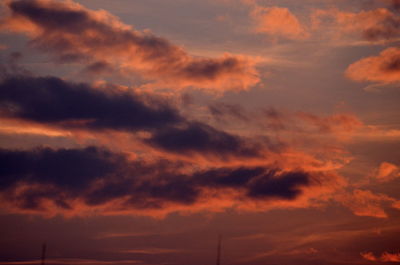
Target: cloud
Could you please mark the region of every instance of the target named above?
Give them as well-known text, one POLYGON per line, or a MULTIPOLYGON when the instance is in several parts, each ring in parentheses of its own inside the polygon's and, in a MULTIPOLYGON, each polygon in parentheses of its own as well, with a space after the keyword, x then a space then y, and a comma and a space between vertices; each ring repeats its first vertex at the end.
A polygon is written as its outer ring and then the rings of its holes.
POLYGON ((190 56, 182 47, 174 45, 164 38, 158 37, 148 32, 140 32, 125 24, 104 10, 93 11, 71 1, 39 0, 20 0, 8 2, 10 16, 3 19, 2 28, 9 31, 24 33, 29 36, 31 45, 43 51, 53 53, 61 62, 79 62, 87 65, 86 71, 93 73, 114 70, 127 75, 131 73, 140 73, 144 78, 158 81, 165 85, 176 88, 189 86, 211 89, 218 91, 247 89, 259 82, 258 74, 254 67, 255 61, 245 56, 225 54, 218 58, 203 58, 190 56))
POLYGON ((359 254, 365 259, 371 261, 377 261, 377 259, 375 255, 371 252, 363 252, 359 254))
POLYGON ((400 172, 399 167, 391 163, 385 162, 384 162, 380 164, 380 165, 375 176, 377 180, 384 182, 392 180, 398 177, 400 177, 400 172))
POLYGON ((309 34, 304 26, 300 22, 296 16, 289 11, 289 9, 280 7, 265 7, 254 5, 253 9, 250 15, 256 21, 257 25, 255 31, 259 33, 265 34, 270 36, 273 38, 279 38, 297 40, 305 39, 309 37, 309 34))
POLYGON ((386 262, 400 262, 400 253, 394 253, 384 252, 381 257, 381 261, 386 262))
POLYGON ((179 205, 195 212, 199 203, 208 203, 224 195, 231 194, 225 199, 231 202, 220 207, 230 207, 245 201, 258 201, 267 204, 273 201, 294 201, 309 187, 321 185, 318 174, 301 171, 284 171, 278 168, 261 166, 257 167, 231 167, 196 170, 188 164, 163 160, 156 161, 130 160, 126 154, 112 152, 103 148, 95 147, 89 147, 81 149, 62 149, 40 148, 25 150, 0 149, 0 162, 3 166, 0 170, 0 188, 1 206, 9 211, 34 213, 82 215, 92 211, 102 214, 113 212, 133 214, 139 212, 145 215, 147 210, 154 211, 180 212, 179 205))
POLYGON ((248 139, 220 130, 200 122, 191 121, 180 115, 179 111, 162 99, 148 95, 140 95, 130 90, 119 90, 112 87, 98 88, 88 84, 68 82, 56 77, 38 77, 17 75, 19 76, 9 76, 0 81, 0 113, 2 118, 17 119, 71 130, 78 129, 94 132, 121 131, 130 133, 147 132, 147 136, 143 138, 143 142, 160 150, 183 155, 192 154, 212 155, 214 159, 218 157, 225 159, 236 157, 261 157, 264 146, 255 144, 248 139))
POLYGON ((342 202, 344 206, 348 207, 355 215, 360 216, 367 216, 379 218, 387 218, 388 216, 384 209, 386 204, 394 203, 396 200, 384 194, 375 194, 368 190, 355 189, 351 193, 344 195, 337 200, 342 202))
POLYGON ((341 133, 352 132, 361 127, 363 124, 356 116, 349 114, 342 113, 340 114, 336 114, 328 116, 319 116, 311 113, 303 112, 298 112, 296 116, 318 131, 324 133, 341 133))
POLYGON ((383 252, 381 256, 380 257, 375 256, 374 253, 370 252, 363 252, 359 254, 365 259, 370 261, 381 262, 400 262, 400 253, 397 253, 383 252))
POLYGON ((362 59, 350 65, 347 69, 345 74, 349 78, 355 81, 361 82, 366 81, 384 83, 392 83, 400 81, 400 48, 391 47, 384 50, 377 56, 373 56, 362 59))
POLYGON ((361 11, 357 13, 341 11, 337 9, 317 10, 314 11, 311 16, 313 27, 315 29, 322 28, 333 32, 337 35, 336 38, 353 37, 355 33, 360 38, 372 42, 387 41, 396 41, 400 36, 400 17, 396 14, 385 8, 378 8, 373 10, 361 11))
POLYGON ((183 120, 176 110, 168 105, 160 99, 154 98, 152 106, 145 104, 145 99, 132 92, 126 91, 109 91, 96 89, 87 84, 67 82, 59 78, 51 77, 12 76, 0 81, 0 99, 2 116, 18 118, 41 123, 59 124, 71 127, 83 127, 97 130, 106 129, 134 130, 158 128, 171 124, 178 123, 183 120))
MULTIPOLYGON (((125 151, 130 142, 131 150, 144 149, 162 153, 162 155, 199 162, 200 158, 209 162, 238 163, 267 162, 284 159, 279 154, 294 144, 287 142, 296 134, 294 141, 298 145, 303 138, 305 146, 308 150, 320 145, 315 136, 331 134, 336 137, 350 133, 363 124, 351 114, 338 114, 330 116, 319 116, 308 113, 286 113, 271 109, 260 114, 249 113, 237 106, 221 104, 218 108, 211 108, 217 117, 234 116, 250 125, 253 121, 262 127, 264 136, 241 136, 195 120, 182 116, 177 109, 162 98, 147 94, 139 94, 129 88, 121 89, 110 84, 98 86, 81 83, 69 82, 56 77, 41 77, 17 75, 8 75, 0 81, 0 115, 3 120, 7 120, 9 130, 30 133, 54 135, 64 135, 68 137, 94 137, 104 143, 111 142, 115 146, 119 140, 119 146, 125 151), (272 138, 276 132, 280 132, 279 139, 272 138), (104 138, 108 134, 109 140, 104 138)), ((296 157, 306 165, 312 164, 302 160, 307 156, 298 153, 296 157)), ((320 163, 311 158, 313 164, 320 163)), ((332 157, 330 151, 328 161, 332 157)))
POLYGON ((3 165, 2 170, 1 188, 7 188, 19 181, 29 181, 47 183, 66 187, 71 189, 80 188, 86 188, 89 183, 100 176, 105 176, 111 172, 115 172, 119 164, 123 158, 122 156, 114 155, 108 151, 99 149, 94 147, 89 147, 81 150, 75 149, 61 149, 56 151, 49 148, 42 148, 34 149, 30 152, 24 151, 15 151, 0 149, 0 159, 3 165))
POLYGON ((262 154, 262 147, 251 143, 243 138, 223 132, 205 124, 196 122, 194 123, 190 123, 181 128, 168 128, 159 130, 153 134, 153 136, 146 141, 151 145, 171 152, 174 152, 180 154, 189 154, 195 152, 200 152, 211 155, 222 155, 222 157, 236 156, 243 157, 260 157, 262 154))

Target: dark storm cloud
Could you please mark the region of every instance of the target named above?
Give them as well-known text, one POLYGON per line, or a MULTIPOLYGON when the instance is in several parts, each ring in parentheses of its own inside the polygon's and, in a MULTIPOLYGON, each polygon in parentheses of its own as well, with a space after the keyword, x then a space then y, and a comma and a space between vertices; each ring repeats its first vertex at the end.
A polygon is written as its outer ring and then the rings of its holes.
POLYGON ((147 142, 153 146, 173 152, 180 153, 203 152, 201 153, 218 154, 224 156, 235 155, 233 156, 252 157, 261 156, 261 148, 245 141, 244 139, 216 129, 206 124, 193 122, 195 123, 187 123, 183 128, 168 128, 164 130, 158 130, 147 142))
POLYGON ((20 181, 35 182, 52 184, 72 189, 83 188, 87 187, 87 184, 96 179, 107 175, 116 171, 123 160, 123 156, 114 154, 106 150, 93 147, 89 147, 84 149, 61 149, 55 150, 48 148, 39 148, 28 151, 24 151, 0 149, 0 162, 1 166, 0 171, 1 178, 0 183, 0 188, 6 188, 20 181))
POLYGON ((213 169, 203 173, 199 173, 198 177, 202 183, 206 183, 210 186, 215 187, 235 187, 239 188, 242 187, 252 179, 263 174, 265 172, 265 168, 261 167, 247 168, 243 167, 235 169, 225 168, 213 169))
POLYGON ((166 161, 161 161, 150 163, 129 160, 125 155, 94 147, 89 147, 82 149, 60 149, 40 148, 29 150, 12 150, 0 149, 0 188, 3 199, 23 209, 41 209, 41 203, 43 199, 51 200, 58 207, 65 209, 70 209, 69 200, 82 199, 86 204, 91 206, 104 204, 116 199, 122 199, 127 210, 132 209, 159 209, 171 202, 186 205, 192 205, 202 198, 202 190, 209 188, 216 189, 222 192, 224 188, 235 189, 242 192, 249 199, 274 199, 294 200, 301 192, 301 187, 311 185, 309 173, 295 172, 280 173, 276 170, 262 167, 221 168, 204 170, 192 173, 180 173, 179 169, 187 165, 166 161), (24 185, 25 189, 18 189, 24 185))
POLYGON ((55 203, 58 207, 66 209, 70 208, 66 200, 72 197, 76 197, 87 189, 91 183, 116 172, 120 167, 125 157, 120 155, 114 154, 106 150, 93 147, 89 147, 84 149, 61 149, 55 150, 48 148, 39 148, 28 151, 24 151, 0 149, 0 190, 4 192, 6 200, 10 200, 18 207, 24 209, 40 209, 42 200, 48 199, 55 203), (22 183, 26 183, 30 186, 22 192, 9 192, 18 188, 22 183), (37 184, 44 185, 40 187, 34 185, 37 184))
POLYGON ((251 184, 249 189, 248 196, 255 198, 259 198, 278 197, 284 199, 294 199, 302 192, 298 187, 310 185, 309 175, 303 172, 292 172, 280 174, 279 177, 276 177, 277 173, 273 171, 270 171, 261 178, 251 184))
POLYGON ((91 129, 117 129, 128 130, 151 129, 158 128, 167 125, 179 123, 182 119, 176 110, 159 100, 157 106, 148 106, 143 103, 143 99, 132 93, 128 92, 106 92, 94 89, 90 85, 81 83, 71 83, 55 77, 40 77, 14 76, 3 79, 0 84, 0 108, 3 115, 43 123, 66 123, 70 122, 69 126, 82 126, 91 129))
POLYGON ((8 2, 11 15, 3 21, 3 29, 27 33, 31 40, 30 44, 44 51, 54 53, 58 60, 69 62, 76 61, 89 65, 89 70, 106 70, 111 71, 115 69, 138 71, 148 77, 170 81, 177 86, 196 86, 220 89, 246 89, 258 82, 258 75, 253 66, 254 62, 239 56, 227 55, 217 58, 196 58, 190 55, 182 48, 171 43, 167 40, 148 33, 139 32, 124 24, 115 17, 104 11, 93 11, 85 8, 73 2, 61 1, 21 0, 8 2))
POLYGON ((150 145, 168 152, 179 153, 195 153, 212 154, 224 157, 232 156, 249 157, 261 156, 262 146, 251 143, 246 139, 220 130, 199 122, 192 122, 182 117, 176 109, 160 98, 139 96, 131 92, 121 92, 111 88, 107 91, 97 89, 88 84, 68 82, 56 77, 9 76, 0 81, 0 116, 26 120, 55 126, 93 130, 101 130, 106 129, 127 131, 132 132, 140 130, 146 130, 152 133, 149 139, 144 140, 150 145))
POLYGON ((310 185, 309 174, 302 172, 298 172, 280 173, 275 170, 272 170, 261 167, 257 167, 249 168, 243 167, 241 168, 230 169, 225 168, 212 170, 199 174, 198 178, 204 185, 215 187, 233 187, 237 188, 246 187, 247 193, 246 193, 248 197, 261 199, 263 198, 276 197, 284 199, 295 199, 301 192, 298 187, 310 185))

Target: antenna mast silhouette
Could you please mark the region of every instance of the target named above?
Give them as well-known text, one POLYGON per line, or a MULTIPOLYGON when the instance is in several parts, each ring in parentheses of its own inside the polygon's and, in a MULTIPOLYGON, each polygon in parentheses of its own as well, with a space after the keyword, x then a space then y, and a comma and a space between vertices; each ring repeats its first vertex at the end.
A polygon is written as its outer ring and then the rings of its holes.
POLYGON ((222 237, 223 236, 219 235, 218 240, 217 254, 217 258, 216 265, 220 265, 221 264, 220 260, 221 262, 221 249, 222 241, 222 237))
POLYGON ((42 252, 41 261, 41 265, 45 265, 45 260, 46 248, 46 244, 45 242, 42 246, 42 252))

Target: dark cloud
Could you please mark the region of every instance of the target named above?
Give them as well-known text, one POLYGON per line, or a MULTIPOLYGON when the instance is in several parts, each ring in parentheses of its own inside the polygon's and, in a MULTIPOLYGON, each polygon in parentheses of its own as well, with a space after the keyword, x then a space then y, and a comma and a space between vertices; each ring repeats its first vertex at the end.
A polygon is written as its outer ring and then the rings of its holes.
POLYGON ((179 123, 182 119, 176 110, 161 100, 151 99, 156 102, 151 106, 146 105, 140 97, 131 92, 107 92, 92 88, 90 85, 81 83, 71 83, 55 77, 40 77, 15 76, 4 79, 0 84, 0 107, 2 115, 44 123, 63 123, 72 126, 79 126, 91 129, 102 129, 129 130, 152 129, 172 124, 179 123))
POLYGON ((148 33, 139 32, 124 24, 115 17, 104 11, 92 11, 72 2, 61 1, 20 0, 8 2, 11 15, 3 21, 3 27, 11 31, 24 32, 31 38, 31 45, 44 51, 54 53, 58 60, 66 62, 77 61, 89 65, 88 70, 98 71, 120 69, 124 72, 131 71, 140 72, 145 76, 171 82, 176 86, 198 86, 207 88, 230 89, 245 89, 258 82, 258 75, 253 67, 254 62, 239 56, 225 55, 219 58, 197 58, 189 55, 184 49, 171 43, 167 40, 148 33), (15 25, 27 25, 20 27, 13 28, 15 25))
POLYGON ((185 153, 200 152, 212 155, 213 154, 217 154, 226 157, 232 156, 251 157, 261 156, 262 147, 256 145, 248 142, 242 138, 216 129, 206 124, 193 122, 194 123, 189 123, 182 127, 169 128, 158 130, 147 142, 153 146, 172 152, 179 153, 185 153))
POLYGON ((209 188, 216 189, 222 192, 224 188, 235 189, 242 192, 249 199, 255 199, 259 200, 270 199, 294 200, 300 193, 301 187, 311 185, 309 173, 295 172, 280 173, 275 169, 260 167, 220 168, 203 170, 191 173, 184 173, 182 169, 191 165, 167 161, 160 161, 149 163, 129 160, 124 154, 111 152, 105 149, 94 147, 88 147, 83 149, 62 149, 38 148, 30 150, 12 150, 0 149, 0 185, 1 195, 6 201, 23 209, 33 209, 40 210, 44 207, 41 202, 45 199, 50 200, 58 207, 62 209, 72 209, 69 201, 77 199, 81 199, 88 205, 92 206, 105 204, 115 199, 123 200, 125 209, 159 209, 170 203, 176 203, 184 205, 191 205, 200 200, 204 200, 202 191, 209 188))
POLYGON ((36 183, 36 182, 55 185, 73 189, 82 188, 86 188, 89 183, 98 178, 107 176, 108 174, 113 173, 119 168, 119 163, 123 162, 123 156, 114 154, 106 150, 93 147, 89 147, 84 149, 61 149, 55 150, 48 148, 39 148, 28 151, 24 151, 0 149, 0 163, 2 166, 0 169, 1 180, 0 181, 0 188, 6 188, 15 183, 21 181, 31 182, 36 183))
POLYGON ((115 91, 115 89, 101 90, 84 83, 76 83, 68 82, 56 77, 37 77, 20 75, 6 77, 0 83, 0 116, 20 119, 69 128, 79 128, 91 130, 101 130, 106 129, 127 131, 132 132, 140 130, 145 130, 151 132, 150 138, 144 141, 150 145, 168 152, 188 154, 193 153, 211 154, 226 158, 237 156, 242 157, 250 157, 261 156, 262 145, 256 145, 241 137, 222 131, 200 122, 192 122, 181 116, 178 111, 162 99, 151 96, 140 96, 132 92, 115 91))
POLYGON ((302 191, 298 187, 310 185, 309 175, 303 172, 292 172, 280 174, 274 171, 270 171, 252 183, 251 183, 248 195, 255 198, 260 198, 277 197, 285 199, 293 199, 297 197, 302 191))
POLYGON ((207 183, 207 185, 215 187, 235 187, 239 188, 243 187, 252 179, 263 174, 266 169, 262 167, 246 168, 240 168, 234 169, 226 168, 222 168, 210 170, 204 173, 197 174, 201 183, 207 183))

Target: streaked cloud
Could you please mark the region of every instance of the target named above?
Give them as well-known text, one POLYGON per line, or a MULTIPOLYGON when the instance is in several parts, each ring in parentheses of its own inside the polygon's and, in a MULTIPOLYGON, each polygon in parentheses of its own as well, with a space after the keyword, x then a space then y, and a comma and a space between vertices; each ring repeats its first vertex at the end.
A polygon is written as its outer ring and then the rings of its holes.
POLYGON ((149 32, 140 32, 123 23, 117 18, 104 10, 92 11, 76 3, 69 1, 32 0, 8 1, 10 16, 1 22, 3 30, 24 33, 31 39, 31 45, 45 52, 50 52, 61 62, 78 62, 88 66, 83 71, 106 74, 112 69, 127 75, 138 73, 146 79, 155 80, 166 86, 171 86, 175 88, 192 86, 209 89, 218 93, 228 90, 246 90, 259 82, 258 74, 254 67, 256 61, 241 55, 225 54, 218 58, 201 58, 190 55, 181 47, 173 44, 166 39, 156 36, 149 32))

